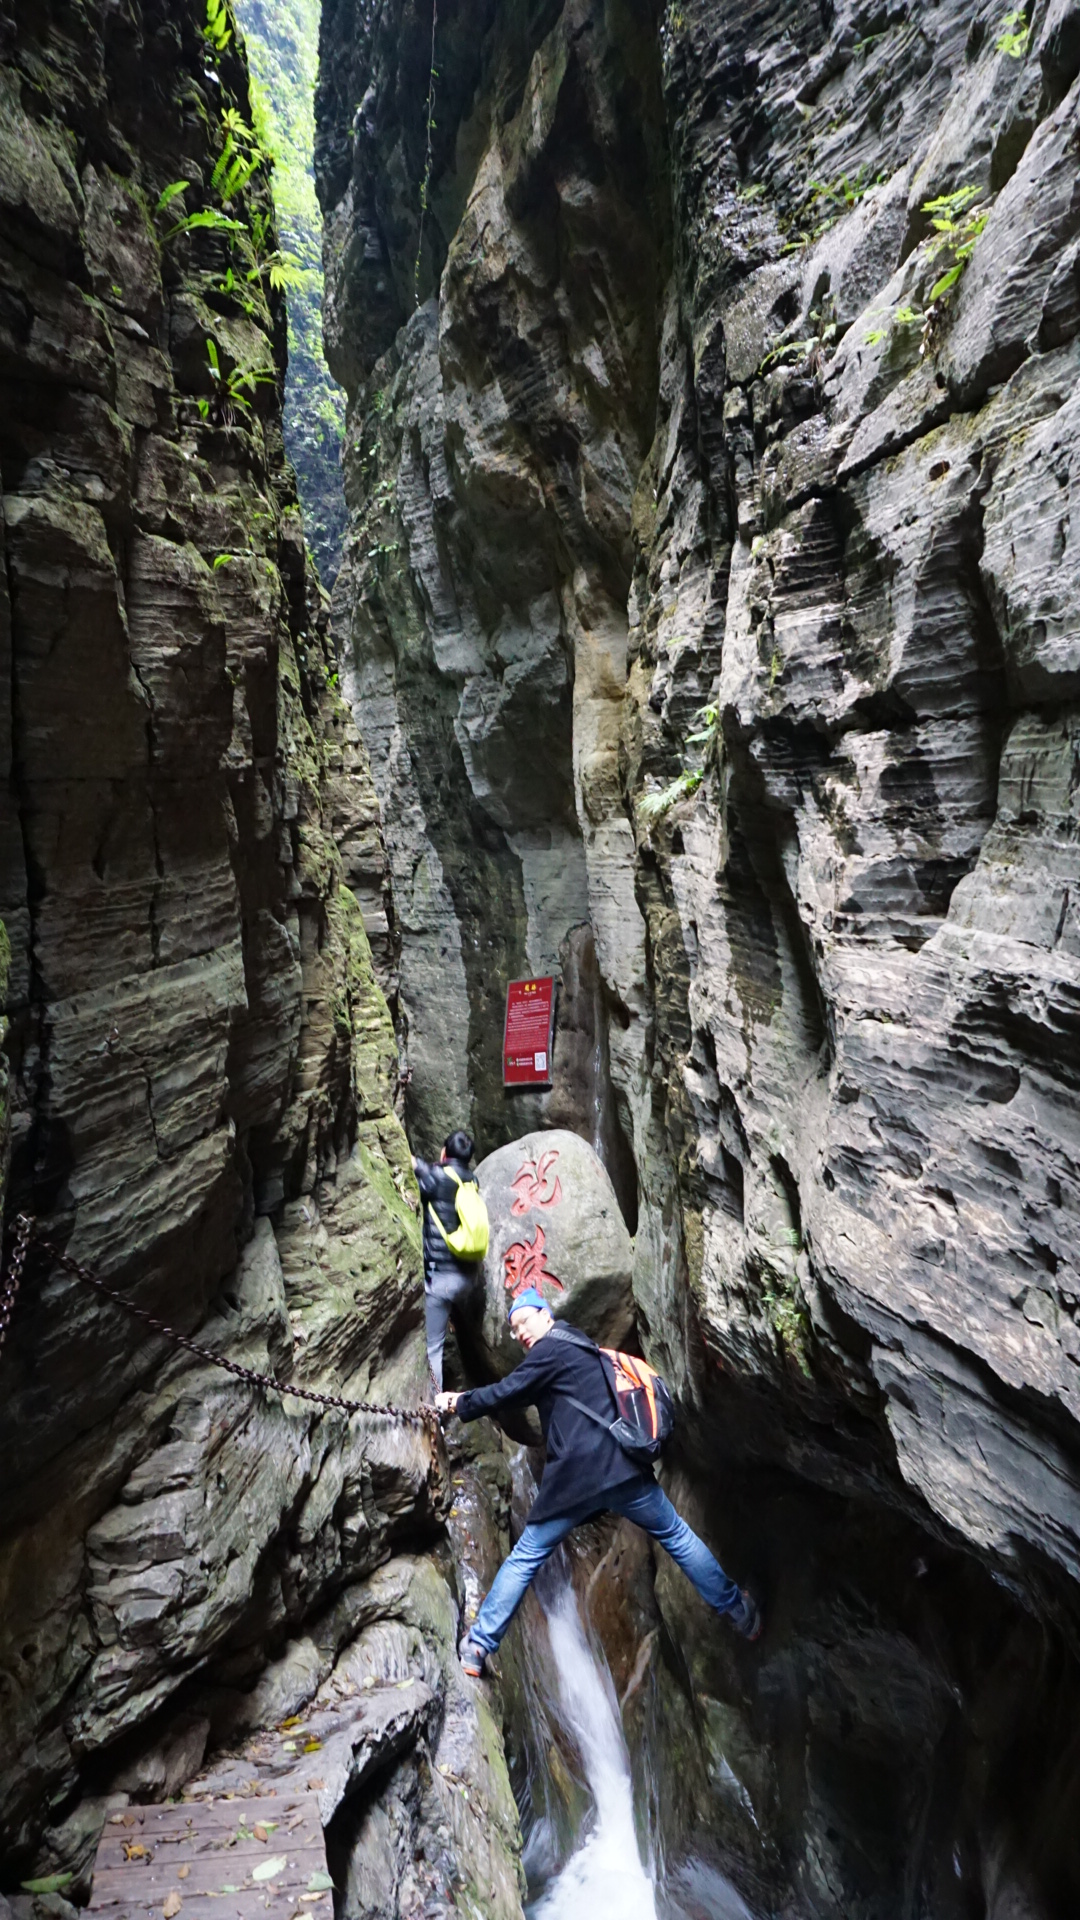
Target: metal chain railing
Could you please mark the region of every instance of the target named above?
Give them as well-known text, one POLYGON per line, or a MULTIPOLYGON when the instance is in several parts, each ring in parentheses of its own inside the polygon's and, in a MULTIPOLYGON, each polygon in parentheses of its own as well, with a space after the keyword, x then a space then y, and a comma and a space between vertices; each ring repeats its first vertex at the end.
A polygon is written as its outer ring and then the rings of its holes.
POLYGON ((425 1431, 434 1446, 439 1429, 437 1412, 433 1407, 412 1408, 358 1401, 283 1382, 227 1358, 183 1334, 122 1295, 53 1244, 36 1227, 35 1222, 27 1214, 19 1214, 15 1224, 14 1247, 6 1279, 0 1291, 0 1353, 4 1344, 32 1239, 61 1268, 108 1299, 156 1333, 204 1361, 253 1386, 344 1412, 383 1416, 425 1431))
POLYGON ((2 1350, 10 1322, 26 1259, 32 1226, 29 1216, 20 1215, 16 1222, 13 1254, 6 1280, 0 1290, 0 1353, 2 1350))

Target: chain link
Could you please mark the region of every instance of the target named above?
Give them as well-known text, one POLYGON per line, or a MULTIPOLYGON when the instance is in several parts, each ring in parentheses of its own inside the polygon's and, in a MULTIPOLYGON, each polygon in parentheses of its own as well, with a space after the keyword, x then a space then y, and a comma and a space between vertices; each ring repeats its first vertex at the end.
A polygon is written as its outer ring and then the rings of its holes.
POLYGON ((436 1410, 430 1407, 415 1409, 350 1400, 316 1390, 293 1386, 232 1361, 184 1335, 123 1296, 53 1244, 36 1229, 32 1218, 22 1213, 16 1219, 14 1248, 6 1283, 0 1291, 0 1352, 4 1343, 24 1269, 32 1233, 36 1243, 61 1268, 108 1299, 156 1333, 204 1361, 253 1386, 351 1414, 360 1413, 383 1416, 425 1431, 434 1446, 439 1431, 436 1410))
POLYGON ((14 1250, 6 1281, 0 1291, 0 1353, 2 1351, 13 1312, 16 1297, 22 1277, 32 1228, 32 1223, 27 1215, 20 1215, 16 1223, 14 1250))

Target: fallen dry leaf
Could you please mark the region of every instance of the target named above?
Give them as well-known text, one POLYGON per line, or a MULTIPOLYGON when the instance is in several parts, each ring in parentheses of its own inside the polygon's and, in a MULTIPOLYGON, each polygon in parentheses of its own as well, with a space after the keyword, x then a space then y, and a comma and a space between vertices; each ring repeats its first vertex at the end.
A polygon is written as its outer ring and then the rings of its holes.
POLYGON ((136 1824, 136 1815, 129 1812, 121 1815, 121 1822, 125 1827, 130 1828, 136 1824))
POLYGON ((272 1880, 287 1869, 288 1863, 287 1855, 276 1855, 267 1859, 251 1870, 251 1878, 256 1884, 272 1880))
POLYGON ((184 1864, 177 1869, 178 1878, 182 1880, 187 1878, 190 1873, 190 1865, 184 1864))
POLYGON ((145 1858, 147 1853, 146 1847, 140 1843, 125 1843, 123 1849, 125 1857, 128 1861, 145 1858))
POLYGON ((179 1891, 171 1890, 165 1899, 162 1910, 164 1920, 175 1920, 175 1916, 179 1914, 182 1906, 182 1900, 179 1891))
POLYGON ((253 1830, 253 1834, 254 1838, 264 1844, 267 1842, 268 1836, 266 1828, 261 1824, 256 1824, 253 1830))

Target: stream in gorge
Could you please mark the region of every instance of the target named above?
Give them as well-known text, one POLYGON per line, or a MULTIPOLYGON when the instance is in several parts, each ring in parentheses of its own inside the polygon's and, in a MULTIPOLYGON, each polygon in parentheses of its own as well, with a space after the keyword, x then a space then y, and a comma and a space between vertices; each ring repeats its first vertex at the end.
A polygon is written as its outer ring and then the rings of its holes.
MULTIPOLYGON (((575 1585, 570 1548, 558 1548, 526 1597, 515 1633, 515 1660, 520 1663, 521 1685, 510 1713, 527 1760, 519 1792, 524 1842, 523 1862, 529 1886, 528 1920, 758 1920, 717 1869, 698 1859, 683 1859, 669 1877, 653 1772, 647 1756, 637 1792, 616 1689, 600 1638, 589 1619, 589 1603, 575 1585)), ((526 1453, 518 1449, 510 1461, 519 1525, 536 1490, 526 1453)))
POLYGON ((542 1599, 551 1663, 544 1663, 546 1686, 533 1708, 537 1720, 529 1732, 537 1747, 550 1750, 550 1721, 557 1721, 577 1752, 590 1800, 571 1835, 571 1855, 560 1868, 551 1869, 553 1833, 543 1815, 527 1832, 524 1861, 533 1896, 525 1911, 529 1920, 757 1920, 732 1886, 714 1869, 697 1860, 684 1864, 668 1886, 659 1886, 657 1835, 648 1835, 643 1858, 635 1818, 632 1772, 614 1687, 603 1653, 587 1630, 565 1560, 560 1553, 542 1577, 542 1599), (556 1690, 550 1691, 553 1668, 556 1690))
MULTIPOLYGON (((592 1804, 574 1841, 575 1849, 562 1869, 549 1878, 527 1911, 531 1920, 578 1920, 586 1913, 598 1920, 656 1920, 653 1874, 641 1861, 635 1825, 631 1771, 610 1675, 601 1657, 589 1642, 568 1573, 563 1566, 549 1572, 543 1596, 551 1657, 557 1676, 557 1696, 547 1704, 576 1745, 592 1804)), ((524 1862, 531 1881, 541 1878, 551 1838, 542 1819, 527 1837, 524 1862)))

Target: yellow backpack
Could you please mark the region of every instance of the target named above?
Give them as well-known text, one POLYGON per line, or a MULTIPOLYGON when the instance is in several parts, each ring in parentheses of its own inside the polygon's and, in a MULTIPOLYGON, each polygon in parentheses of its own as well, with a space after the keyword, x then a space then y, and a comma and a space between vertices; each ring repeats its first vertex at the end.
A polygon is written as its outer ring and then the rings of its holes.
POLYGON ((462 1259, 480 1260, 486 1255, 489 1243, 489 1218, 485 1203, 475 1179, 465 1180, 447 1165, 444 1170, 456 1184, 456 1208, 459 1224, 451 1233, 447 1231, 432 1204, 430 1209, 432 1217, 449 1248, 462 1259))

